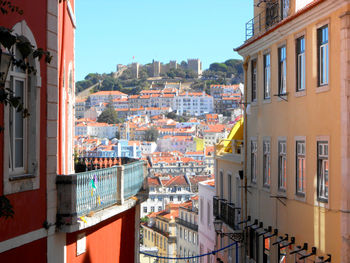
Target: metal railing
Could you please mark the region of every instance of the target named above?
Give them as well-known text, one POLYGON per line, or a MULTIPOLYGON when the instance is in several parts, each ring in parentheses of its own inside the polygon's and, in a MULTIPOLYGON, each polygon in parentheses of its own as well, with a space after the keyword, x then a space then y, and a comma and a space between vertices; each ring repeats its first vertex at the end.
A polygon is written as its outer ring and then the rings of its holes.
POLYGON ((225 222, 227 222, 227 200, 225 199, 221 199, 219 200, 220 208, 220 219, 225 222))
POLYGON ((144 172, 143 168, 144 166, 144 162, 142 161, 137 161, 139 162, 135 162, 124 165, 121 167, 125 170, 123 171, 124 179, 124 186, 123 184, 124 190, 124 198, 127 199, 131 197, 132 196, 136 195, 142 185, 144 178, 144 172))
POLYGON ((224 222, 228 225, 233 229, 235 229, 235 205, 232 203, 228 203, 227 206, 227 220, 224 222))
POLYGON ((227 225, 233 229, 235 230, 239 227, 237 226, 236 225, 236 218, 239 213, 236 212, 236 210, 241 209, 237 207, 236 208, 234 203, 228 203, 226 199, 221 199, 217 196, 213 196, 213 209, 214 217, 215 217, 221 220, 227 225))
POLYGON ((180 218, 175 218, 175 219, 177 223, 182 225, 195 231, 198 231, 198 225, 194 224, 190 222, 188 222, 180 218))
POLYGON ((214 217, 219 217, 219 198, 218 196, 214 196, 213 199, 213 213, 214 217))
POLYGON ((233 154, 241 155, 243 152, 244 147, 243 146, 243 140, 233 140, 223 139, 216 145, 215 149, 216 151, 216 155, 233 154))
POLYGON ((67 175, 58 175, 56 179, 58 198, 58 217, 63 219, 63 224, 73 224, 78 217, 101 210, 107 207, 117 204, 123 204, 124 200, 136 195, 139 191, 145 188, 146 177, 144 161, 138 160, 132 160, 132 163, 116 166, 109 168, 100 169, 67 175))
POLYGON ((246 23, 246 40, 258 34, 265 32, 274 25, 279 22, 283 19, 283 13, 279 1, 275 1, 277 2, 267 2, 265 5, 265 9, 260 13, 252 19, 246 23))

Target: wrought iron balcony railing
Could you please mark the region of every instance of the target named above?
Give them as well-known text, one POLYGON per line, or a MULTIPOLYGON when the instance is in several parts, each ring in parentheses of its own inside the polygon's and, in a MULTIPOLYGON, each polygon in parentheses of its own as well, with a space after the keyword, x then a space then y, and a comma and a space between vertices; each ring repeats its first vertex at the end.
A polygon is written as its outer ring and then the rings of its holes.
POLYGON ((227 206, 227 220, 224 222, 233 229, 235 229, 235 205, 232 203, 228 203, 227 206))
POLYGON ((71 225, 76 223, 79 217, 98 211, 117 204, 122 205, 125 200, 139 193, 139 191, 147 189, 146 168, 144 161, 128 159, 128 163, 120 162, 126 164, 111 167, 67 175, 58 175, 56 179, 58 198, 58 211, 57 215, 61 224, 71 225))
POLYGON ((227 200, 225 199, 221 199, 219 200, 220 208, 220 219, 225 222, 227 222, 227 200))
POLYGON ((265 7, 262 12, 246 23, 246 40, 254 36, 267 31, 268 30, 274 25, 281 21, 283 18, 283 12, 285 12, 281 9, 281 5, 279 2, 281 1, 266 1, 268 2, 264 3, 265 7))
POLYGON ((198 231, 198 225, 192 223, 184 220, 180 218, 175 218, 176 222, 177 223, 182 225, 195 231, 198 231))
POLYGON ((220 213, 219 215, 219 198, 218 196, 214 196, 213 199, 213 213, 214 217, 219 217, 220 213))
POLYGON ((239 227, 237 226, 236 225, 237 215, 239 215, 239 212, 235 211, 240 209, 234 205, 236 204, 231 203, 228 203, 226 199, 220 199, 219 197, 215 196, 213 198, 213 209, 214 217, 218 218, 224 222, 224 223, 230 227, 235 230, 239 227))

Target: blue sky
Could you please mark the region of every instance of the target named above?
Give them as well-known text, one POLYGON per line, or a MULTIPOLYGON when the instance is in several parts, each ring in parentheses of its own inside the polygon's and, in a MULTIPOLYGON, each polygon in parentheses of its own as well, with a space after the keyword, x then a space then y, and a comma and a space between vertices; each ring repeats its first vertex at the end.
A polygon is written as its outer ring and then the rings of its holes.
POLYGON ((253 15, 253 0, 179 0, 175 1, 167 0, 76 0, 76 16, 77 20, 76 39, 76 80, 82 80, 89 72, 108 73, 115 70, 117 64, 128 64, 134 61, 143 64, 150 63, 154 59, 163 62, 174 60, 180 62, 189 58, 199 58, 203 63, 203 69, 209 68, 210 63, 224 61, 231 58, 241 58, 232 49, 242 44, 245 38, 245 24, 253 15))

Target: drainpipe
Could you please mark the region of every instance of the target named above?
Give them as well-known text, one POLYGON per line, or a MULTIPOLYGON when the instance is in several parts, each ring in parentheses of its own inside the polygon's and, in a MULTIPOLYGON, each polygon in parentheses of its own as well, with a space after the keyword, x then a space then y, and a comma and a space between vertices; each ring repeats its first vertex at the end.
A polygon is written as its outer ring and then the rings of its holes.
MULTIPOLYGON (((247 86, 248 80, 247 82, 248 76, 247 78, 249 59, 250 61, 250 57, 248 54, 245 59, 243 64, 245 80, 244 85, 244 137, 244 182, 242 182, 242 184, 244 183, 244 186, 242 185, 244 189, 244 207, 243 204, 243 190, 241 193, 242 206, 241 204, 242 210, 244 209, 244 220, 247 220, 247 210, 248 206, 247 195, 247 148, 248 141, 247 134, 248 134, 247 130, 248 128, 247 113, 246 111, 248 98, 247 91, 247 86)), ((242 262, 244 262, 245 253, 241 253, 242 257, 242 262)), ((243 211, 241 217, 243 220, 243 211)), ((245 245, 245 250, 247 250, 247 248, 245 245)), ((248 223, 245 223, 245 227, 246 225, 248 223)))

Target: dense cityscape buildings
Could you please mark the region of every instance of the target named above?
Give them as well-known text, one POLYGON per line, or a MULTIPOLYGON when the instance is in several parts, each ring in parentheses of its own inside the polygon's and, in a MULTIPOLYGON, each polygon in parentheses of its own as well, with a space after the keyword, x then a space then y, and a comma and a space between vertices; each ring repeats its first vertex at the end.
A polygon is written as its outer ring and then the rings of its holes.
MULTIPOLYGON (((254 18, 246 23, 246 41, 235 49, 243 58, 244 84, 233 82, 234 76, 208 75, 199 59, 190 59, 179 64, 174 60, 166 64, 154 60, 147 67, 134 61, 128 65, 117 64, 117 70, 107 76, 117 81, 129 73, 131 86, 116 85, 105 91, 102 78, 79 93, 75 89, 75 1, 40 1, 40 8, 33 10, 29 3, 22 3, 23 13, 13 13, 2 23, 13 32, 4 30, 16 39, 12 63, 7 63, 8 73, 3 68, 9 48, 1 41, 0 90, 10 98, 22 97, 20 103, 2 102, 0 110, 0 170, 0 258, 0 262, 123 262, 269 263, 350 262, 349 152, 348 101, 350 6, 346 0, 253 0, 254 18), (51 62, 39 60, 32 54, 25 59, 26 67, 14 59, 26 57, 19 35, 25 36, 34 48, 45 47, 52 56, 51 62), (191 72, 186 78, 170 77, 176 70, 191 72), (144 87, 138 80, 149 70, 144 87), (25 116, 25 108, 31 115, 25 116)), ((4 35, 0 28, 0 41, 4 35)))

